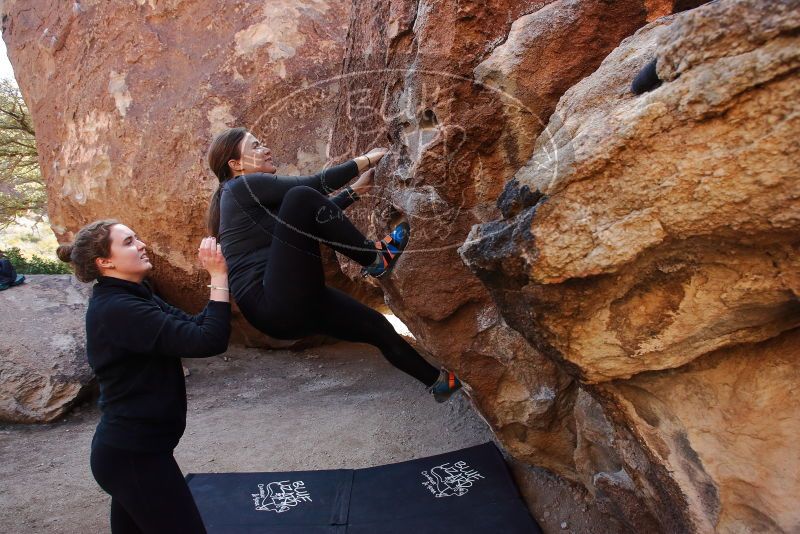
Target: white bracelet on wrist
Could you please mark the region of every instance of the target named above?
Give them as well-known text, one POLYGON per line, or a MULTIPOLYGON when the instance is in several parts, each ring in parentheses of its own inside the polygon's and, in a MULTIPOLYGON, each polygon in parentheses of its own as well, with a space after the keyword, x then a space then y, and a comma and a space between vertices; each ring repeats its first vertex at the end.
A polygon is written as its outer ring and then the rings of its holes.
POLYGON ((218 286, 213 285, 209 284, 207 287, 213 290, 219 290, 230 291, 229 288, 218 286))

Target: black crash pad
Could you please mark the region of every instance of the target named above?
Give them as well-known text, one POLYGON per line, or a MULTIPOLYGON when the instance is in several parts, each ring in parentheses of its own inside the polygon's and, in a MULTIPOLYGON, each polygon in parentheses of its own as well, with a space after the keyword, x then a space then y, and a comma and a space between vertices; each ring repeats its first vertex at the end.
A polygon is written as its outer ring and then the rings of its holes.
POLYGON ((492 442, 481 445, 426 458, 363 469, 256 473, 188 474, 187 480, 209 533, 344 534, 407 534, 481 533, 528 534, 542 533, 521 498, 502 456, 492 442))

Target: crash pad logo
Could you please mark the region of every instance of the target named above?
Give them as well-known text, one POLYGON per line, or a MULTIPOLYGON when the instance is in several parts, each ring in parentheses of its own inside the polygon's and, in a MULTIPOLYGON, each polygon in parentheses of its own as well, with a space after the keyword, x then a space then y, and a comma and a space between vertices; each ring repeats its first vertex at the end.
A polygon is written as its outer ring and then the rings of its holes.
POLYGON ((455 496, 461 496, 465 495, 477 480, 486 478, 476 470, 470 468, 464 461, 459 461, 452 464, 448 462, 435 467, 427 471, 421 471, 426 480, 422 483, 436 498, 455 496))
POLYGON ((303 481, 292 482, 286 481, 278 481, 265 484, 258 484, 259 493, 251 494, 254 500, 255 510, 282 513, 290 510, 302 502, 312 502, 311 497, 306 488, 303 481))

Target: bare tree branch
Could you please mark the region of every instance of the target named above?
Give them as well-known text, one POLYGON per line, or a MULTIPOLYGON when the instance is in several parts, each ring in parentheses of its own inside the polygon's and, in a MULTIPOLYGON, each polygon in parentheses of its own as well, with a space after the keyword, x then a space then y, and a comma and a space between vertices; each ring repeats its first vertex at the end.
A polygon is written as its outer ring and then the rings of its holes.
POLYGON ((6 227, 22 214, 44 215, 46 210, 46 193, 38 162, 38 155, 35 138, 35 133, 28 109, 14 80, 2 79, 0 83, 0 228, 6 227))

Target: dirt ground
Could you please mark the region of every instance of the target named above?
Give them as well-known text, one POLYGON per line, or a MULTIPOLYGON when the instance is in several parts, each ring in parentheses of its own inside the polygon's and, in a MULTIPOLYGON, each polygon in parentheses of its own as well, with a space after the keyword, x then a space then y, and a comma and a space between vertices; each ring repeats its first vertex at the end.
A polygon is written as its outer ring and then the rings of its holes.
MULTIPOLYGON (((183 362, 192 371, 187 380, 189 409, 187 429, 174 455, 184 472, 273 471, 368 467, 442 453, 493 440, 489 427, 473 409, 467 397, 459 394, 446 404, 437 404, 418 382, 391 367, 373 347, 361 344, 339 343, 298 352, 261 350, 232 347, 225 356, 183 362)), ((95 484, 88 467, 89 447, 99 413, 94 401, 85 403, 59 422, 46 425, 0 425, 0 533, 108 533, 109 497, 95 484)), ((524 475, 533 491, 526 491, 533 514, 547 533, 606 533, 619 531, 609 520, 585 502, 579 491, 541 469, 527 469, 524 475)))

